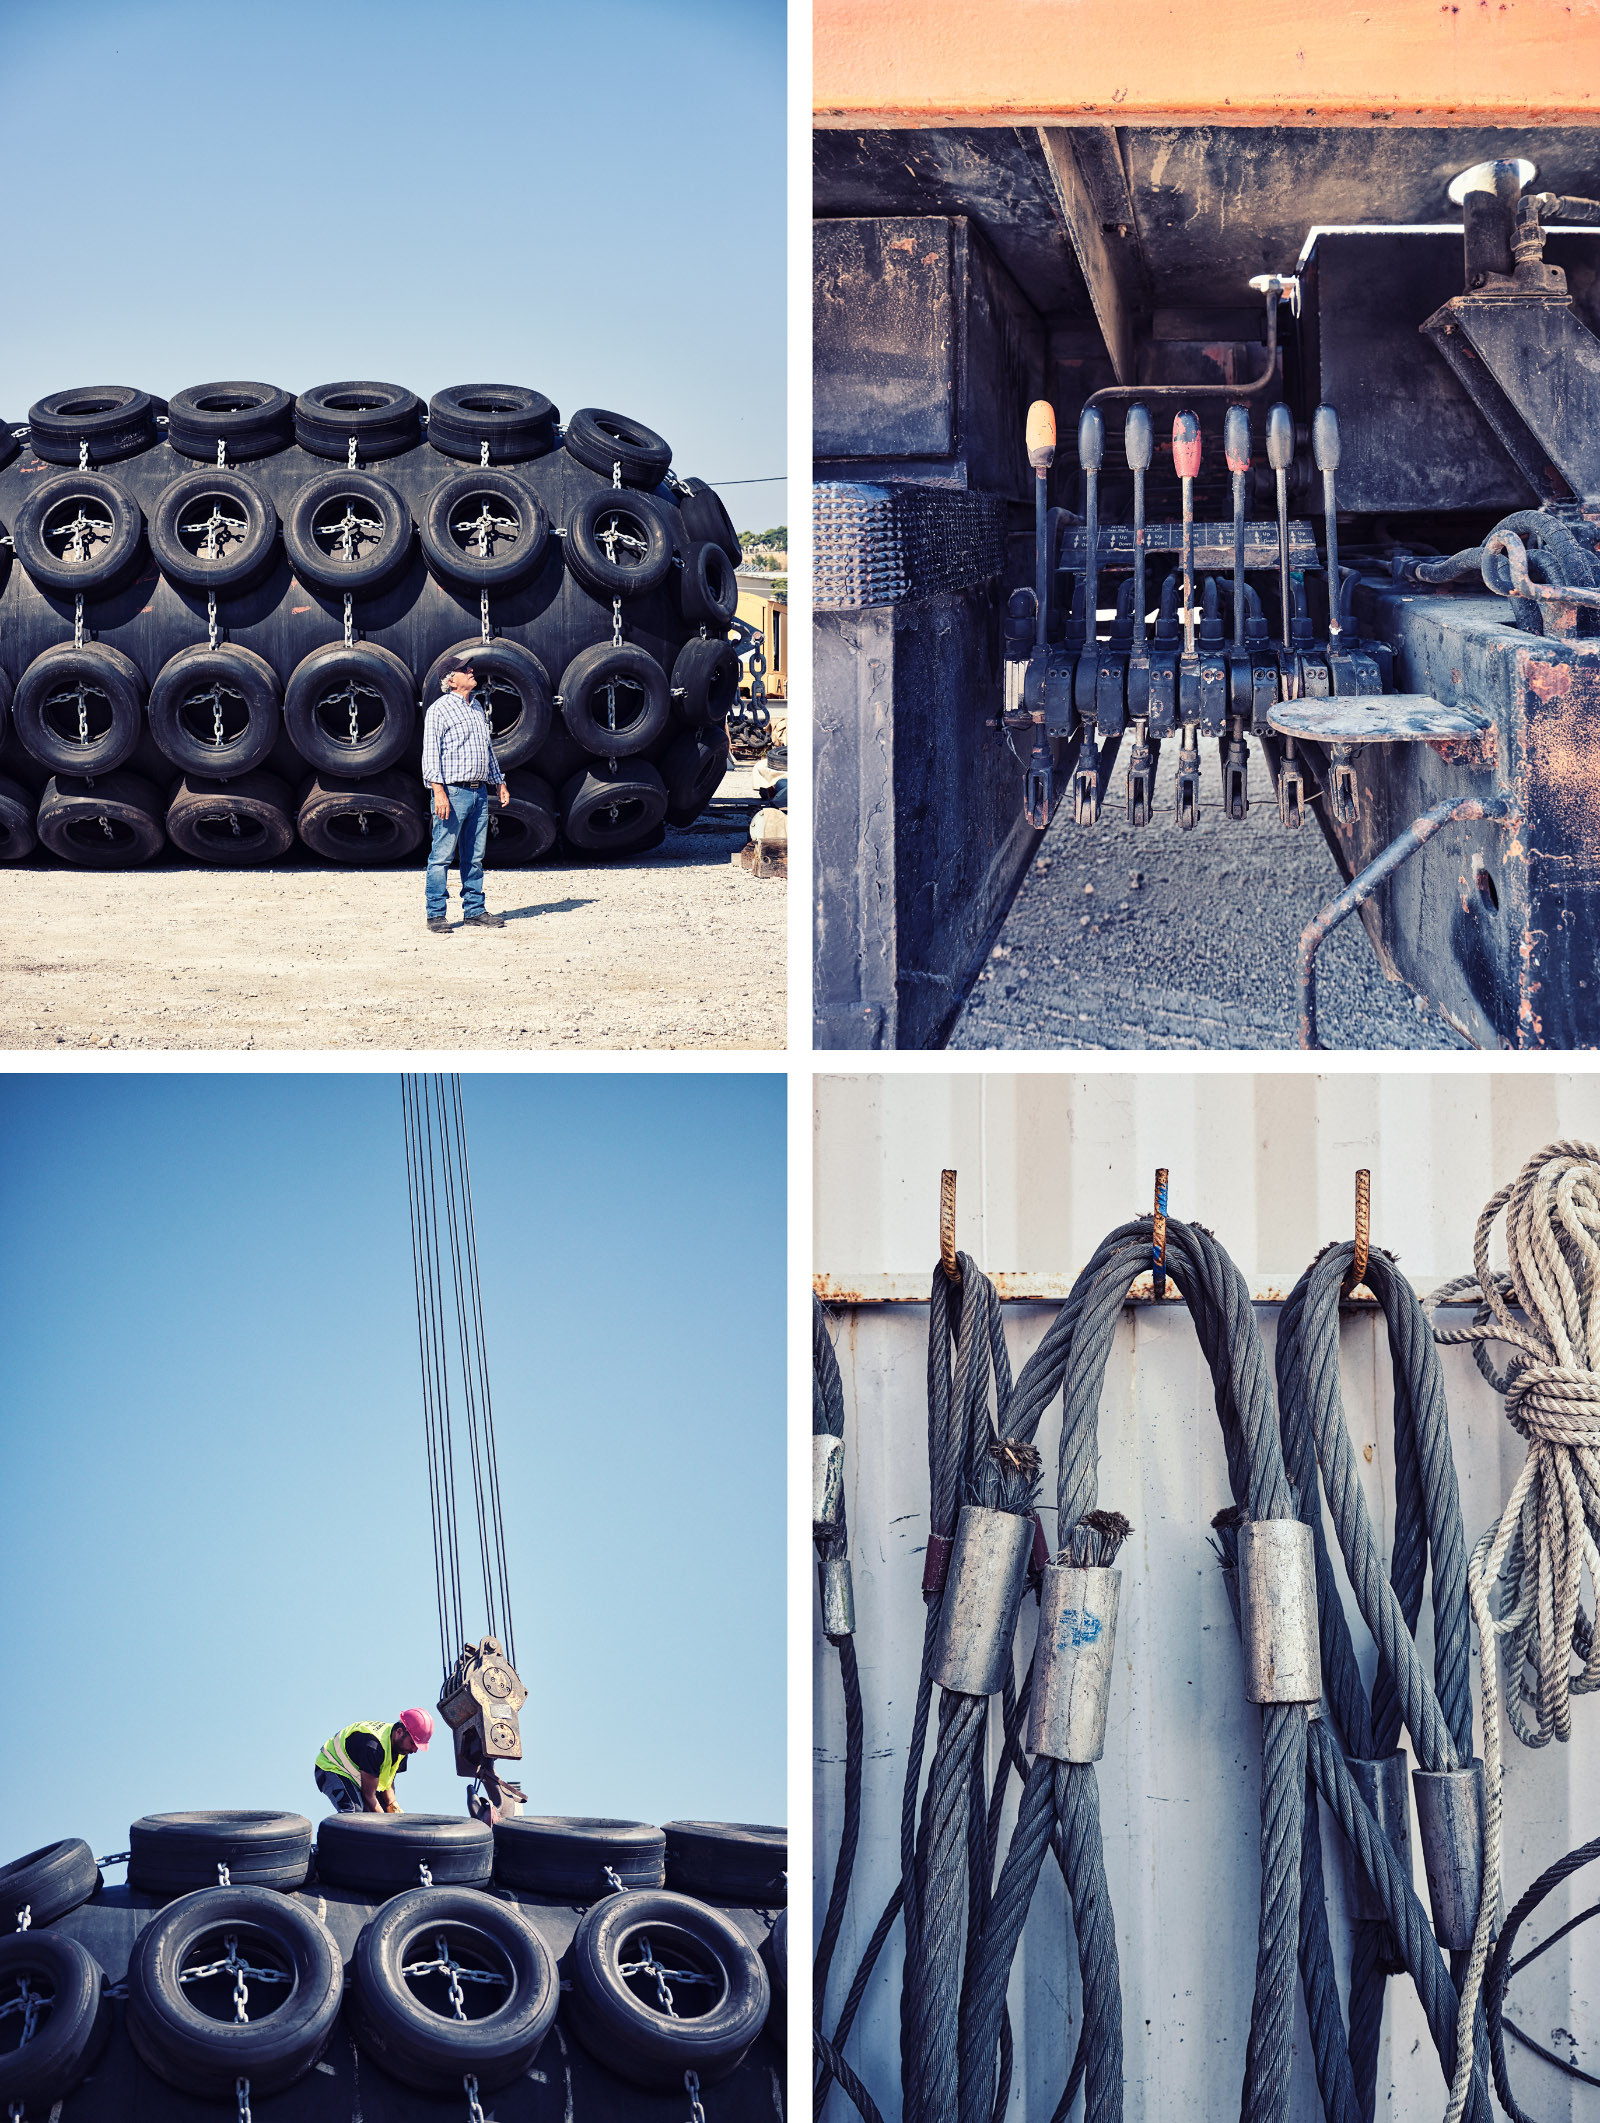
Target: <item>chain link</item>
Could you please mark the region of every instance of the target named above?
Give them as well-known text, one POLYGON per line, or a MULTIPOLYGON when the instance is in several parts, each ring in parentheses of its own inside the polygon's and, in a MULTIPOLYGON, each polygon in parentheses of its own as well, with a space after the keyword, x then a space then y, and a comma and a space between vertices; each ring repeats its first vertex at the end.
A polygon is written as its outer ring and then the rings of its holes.
POLYGON ((706 2123, 705 2113, 700 2097, 700 2085, 698 2073, 691 2068, 685 2072, 684 2079, 685 2087, 689 2095, 692 2123, 706 2123))
POLYGON ((217 468, 222 469, 227 469, 227 447, 225 439, 219 438, 217 444, 217 468))
POLYGON ((431 1869, 426 1862, 419 1862, 419 1873, 422 1885, 430 1887, 434 1884, 431 1869))
POLYGON ((481 637, 483 644, 488 645, 491 639, 488 592, 486 588, 480 592, 481 637))
POLYGON ((357 438, 352 434, 348 439, 347 469, 357 469, 357 438))
MULTIPOLYGON (((344 646, 349 647, 354 645, 353 609, 353 594, 348 591, 344 593, 343 604, 344 646)), ((354 710, 352 706, 352 721, 354 718, 354 710)))
POLYGON ((236 2080, 236 2094, 238 2106, 237 2123, 252 2123, 249 2093, 249 2079, 240 2075, 236 2080))
MULTIPOLYGON (((231 1887, 231 1882, 230 1868, 226 1862, 219 1861, 217 1865, 218 1883, 219 1887, 231 1887)), ((230 1951, 232 1951, 232 1942, 229 1941, 230 1951)))
MULTIPOLYGON (((220 637, 217 596, 214 589, 208 593, 208 646, 213 652, 217 649, 220 637)), ((220 712, 218 722, 218 740, 220 743, 220 712)))
POLYGON ((115 835, 112 823, 103 812, 97 815, 97 822, 102 832, 104 838, 108 841, 114 841, 115 835))
POLYGON ((612 481, 613 489, 621 489, 623 482, 621 460, 615 460, 612 469, 612 481))
POLYGON ((488 468, 490 464, 490 448, 488 440, 481 440, 480 445, 480 468, 488 468))
POLYGON ((28 1930, 31 1926, 31 1904, 24 1904, 17 1913, 16 1924, 16 1930, 20 1932, 28 1930))
POLYGON ((622 616, 622 601, 620 596, 613 595, 612 604, 613 629, 612 646, 615 649, 623 646, 622 616))
POLYGON ((469 2123, 488 2123, 479 2098, 478 2083, 476 2074, 466 2074, 463 2083, 467 2095, 469 2123))
POLYGON ((7 2108, 8 2123, 24 2123, 24 2107, 21 2102, 10 2101, 7 2108))
POLYGON ((615 1869, 609 1865, 603 1868, 605 1878, 614 1892, 625 1892, 624 1885, 615 1869))
POLYGON ((74 647, 81 649, 84 645, 84 611, 85 601, 82 593, 78 593, 75 598, 74 637, 74 647))
POLYGON ((90 469, 89 444, 87 438, 82 438, 79 443, 78 469, 85 470, 90 469))

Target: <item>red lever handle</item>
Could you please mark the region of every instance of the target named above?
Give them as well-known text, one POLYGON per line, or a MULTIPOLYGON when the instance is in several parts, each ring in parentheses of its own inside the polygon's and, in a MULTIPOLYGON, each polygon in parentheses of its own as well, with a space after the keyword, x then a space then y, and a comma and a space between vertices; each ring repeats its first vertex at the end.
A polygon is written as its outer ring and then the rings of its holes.
POLYGON ((1173 450, 1175 471, 1180 478, 1192 478, 1198 476, 1201 462, 1201 441, 1198 417, 1191 411, 1181 411, 1175 417, 1173 427, 1173 450))

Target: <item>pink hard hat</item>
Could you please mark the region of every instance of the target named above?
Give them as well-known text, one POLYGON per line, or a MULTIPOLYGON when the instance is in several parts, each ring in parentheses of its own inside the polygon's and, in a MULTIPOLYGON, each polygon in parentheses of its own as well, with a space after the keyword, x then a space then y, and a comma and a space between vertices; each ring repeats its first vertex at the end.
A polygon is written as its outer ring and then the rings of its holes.
POLYGON ((426 1750, 431 1740, 434 1722, 431 1716, 425 1709, 414 1707, 404 1711, 396 1722, 406 1729, 419 1750, 426 1750))

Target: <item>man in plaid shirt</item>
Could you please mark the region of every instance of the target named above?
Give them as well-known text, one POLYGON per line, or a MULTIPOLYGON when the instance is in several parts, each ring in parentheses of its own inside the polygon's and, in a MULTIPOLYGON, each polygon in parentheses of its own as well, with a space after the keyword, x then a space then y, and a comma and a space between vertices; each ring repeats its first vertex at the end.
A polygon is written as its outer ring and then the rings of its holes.
POLYGON ((434 934, 447 934, 447 874, 452 855, 458 855, 464 924, 497 928, 504 926, 503 917, 486 910, 483 887, 483 855, 487 833, 489 789, 497 787, 500 806, 509 804, 509 791, 494 753, 486 700, 478 694, 472 662, 465 659, 445 675, 442 695, 426 709, 422 771, 433 797, 432 842, 426 877, 427 928, 434 934))

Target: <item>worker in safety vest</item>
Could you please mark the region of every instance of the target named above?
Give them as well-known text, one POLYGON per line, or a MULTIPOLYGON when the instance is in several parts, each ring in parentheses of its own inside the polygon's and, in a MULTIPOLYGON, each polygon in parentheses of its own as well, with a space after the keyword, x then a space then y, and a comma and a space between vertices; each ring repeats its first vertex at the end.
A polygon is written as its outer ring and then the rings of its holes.
POLYGON ((338 1813, 401 1812, 392 1791, 395 1776, 406 1769, 408 1756, 429 1746, 433 1729, 432 1716, 423 1708, 409 1708, 390 1724, 366 1721, 351 1724, 332 1736, 318 1753, 314 1771, 317 1786, 338 1813))

